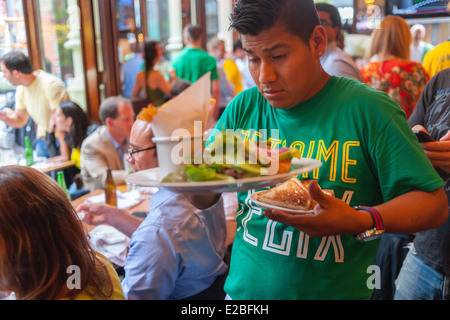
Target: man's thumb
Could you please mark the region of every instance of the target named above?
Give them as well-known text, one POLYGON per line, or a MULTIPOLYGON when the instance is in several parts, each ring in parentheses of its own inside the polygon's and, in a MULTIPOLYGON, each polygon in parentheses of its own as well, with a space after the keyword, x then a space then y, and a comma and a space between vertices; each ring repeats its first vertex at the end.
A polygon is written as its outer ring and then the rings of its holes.
POLYGON ((314 180, 310 183, 309 187, 309 191, 311 198, 315 201, 319 203, 325 203, 323 202, 327 200, 328 195, 324 192, 323 191, 316 180, 314 180))

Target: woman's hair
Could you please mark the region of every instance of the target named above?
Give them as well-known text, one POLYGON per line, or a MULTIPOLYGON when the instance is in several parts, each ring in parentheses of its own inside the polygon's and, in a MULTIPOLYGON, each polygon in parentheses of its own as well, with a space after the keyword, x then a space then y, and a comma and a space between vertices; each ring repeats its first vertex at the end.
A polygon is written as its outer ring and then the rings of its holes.
POLYGON ((369 57, 377 55, 380 61, 386 60, 386 57, 390 55, 402 59, 409 60, 410 56, 410 45, 412 41, 412 38, 409 26, 404 19, 398 16, 391 16, 386 17, 381 21, 380 26, 373 31, 372 36, 371 45, 369 51, 369 57))
POLYGON ((157 48, 159 44, 157 41, 153 40, 145 40, 144 45, 145 66, 146 71, 147 71, 153 68, 156 62, 156 59, 158 55, 158 51, 157 48))
POLYGON ((238 33, 256 36, 261 32, 270 29, 278 22, 284 24, 288 32, 297 36, 305 43, 309 46, 309 40, 312 33, 316 26, 320 24, 313 0, 240 0, 235 5, 231 17, 231 23, 230 28, 236 29, 238 33))
POLYGON ((66 118, 72 118, 72 124, 69 131, 69 135, 71 144, 71 148, 80 148, 83 141, 86 138, 87 130, 90 124, 89 118, 80 106, 74 102, 70 101, 65 101, 60 103, 60 107, 63 113, 66 118))
POLYGON ((0 291, 13 291, 18 299, 52 300, 57 299, 73 299, 82 291, 94 295, 110 296, 113 292, 112 283, 107 272, 106 266, 95 256, 95 252, 91 250, 83 226, 66 194, 52 178, 32 168, 21 166, 5 166, 0 169, 0 291), (80 289, 71 289, 68 285, 68 278, 73 274, 67 270, 69 266, 77 266, 80 271, 80 289))

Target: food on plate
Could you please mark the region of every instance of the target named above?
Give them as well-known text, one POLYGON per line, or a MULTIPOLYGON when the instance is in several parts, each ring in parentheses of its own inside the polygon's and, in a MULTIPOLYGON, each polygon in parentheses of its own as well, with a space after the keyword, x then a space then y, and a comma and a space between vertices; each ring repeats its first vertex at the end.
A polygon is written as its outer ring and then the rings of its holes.
POLYGON ((141 110, 138 115, 137 117, 140 121, 141 120, 148 122, 152 122, 153 118, 156 114, 158 111, 154 105, 150 104, 148 106, 142 109, 141 110))
POLYGON ((298 178, 294 177, 268 190, 258 192, 256 198, 257 201, 280 207, 303 211, 312 211, 317 203, 311 198, 308 189, 309 185, 312 180, 299 180, 298 178))
POLYGON ((172 173, 165 177, 161 182, 176 182, 189 181, 193 182, 221 180, 231 180, 289 172, 292 159, 295 157, 299 158, 299 152, 297 149, 285 148, 274 150, 265 142, 244 141, 239 134, 225 131, 218 135, 210 147, 206 148, 203 154, 203 159, 200 164, 188 164, 182 172, 178 172, 172 173))

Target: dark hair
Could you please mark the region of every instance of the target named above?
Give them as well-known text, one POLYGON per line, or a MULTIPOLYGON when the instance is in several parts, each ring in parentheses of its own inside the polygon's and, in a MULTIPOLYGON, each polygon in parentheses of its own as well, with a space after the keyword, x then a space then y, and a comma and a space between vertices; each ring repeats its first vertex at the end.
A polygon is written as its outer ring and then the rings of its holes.
POLYGON ((234 41, 233 46, 233 52, 234 52, 238 49, 242 49, 242 43, 240 39, 238 39, 234 41))
POLYGON ((199 41, 202 35, 202 30, 200 26, 199 25, 195 25, 189 24, 185 26, 184 31, 189 37, 192 41, 199 41))
POLYGON ((272 28, 277 23, 282 23, 286 27, 287 31, 299 37, 305 43, 309 45, 309 39, 314 29, 319 23, 317 12, 314 5, 313 0, 239 0, 235 5, 232 12, 230 28, 234 28, 241 34, 246 34, 254 36, 265 30, 272 28))
POLYGON ((183 79, 177 79, 175 83, 172 86, 170 92, 172 97, 174 97, 178 95, 186 89, 191 85, 191 82, 187 80, 183 79))
POLYGON ((96 256, 89 243, 83 226, 72 204, 64 192, 52 178, 41 172, 32 168, 24 166, 5 166, 0 169, 0 291, 13 291, 18 299, 50 300, 75 298, 81 291, 86 291, 90 294, 102 294, 105 298, 113 294, 112 285, 106 267, 96 256), (68 279, 67 268, 73 265, 79 266, 81 273, 80 289, 71 289, 66 285, 68 279))
POLYGON ((11 71, 16 70, 24 74, 30 74, 34 71, 32 65, 30 58, 21 52, 19 51, 10 51, 1 57, 1 62, 3 62, 6 68, 11 71))
POLYGON ((327 3, 317 3, 315 4, 317 11, 321 11, 326 12, 330 15, 330 19, 333 26, 339 26, 341 29, 342 25, 341 18, 338 9, 334 6, 327 3))
POLYGON ((158 47, 158 42, 154 40, 145 40, 144 45, 144 49, 145 67, 146 71, 147 71, 153 68, 155 64, 155 60, 156 60, 158 54, 157 45, 158 47))
POLYGON ((65 101, 60 103, 60 107, 63 113, 66 118, 72 118, 72 124, 70 128, 69 135, 70 140, 71 144, 71 148, 80 148, 83 141, 86 137, 88 128, 90 124, 89 118, 80 106, 74 102, 70 101, 65 101))
POLYGON ((99 117, 101 121, 102 125, 106 123, 106 119, 109 118, 116 119, 118 115, 118 107, 120 103, 123 103, 131 105, 131 101, 128 99, 124 97, 120 96, 113 96, 105 99, 101 104, 99 108, 99 117))

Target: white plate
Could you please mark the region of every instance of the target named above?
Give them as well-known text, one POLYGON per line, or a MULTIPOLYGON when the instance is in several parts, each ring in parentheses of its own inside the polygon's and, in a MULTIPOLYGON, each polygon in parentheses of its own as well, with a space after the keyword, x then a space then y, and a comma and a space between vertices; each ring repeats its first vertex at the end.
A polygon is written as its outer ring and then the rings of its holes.
POLYGON ((286 212, 297 214, 306 214, 313 213, 313 210, 306 211, 300 210, 296 210, 288 208, 282 207, 277 206, 261 202, 257 200, 257 196, 259 192, 255 192, 257 193, 253 193, 250 197, 253 202, 257 205, 263 208, 272 210, 276 209, 278 210, 282 210, 286 212))
POLYGON ((130 174, 125 181, 129 184, 139 186, 166 188, 178 193, 216 193, 242 191, 261 188, 269 186, 273 186, 278 183, 305 172, 308 172, 318 168, 322 165, 322 162, 314 159, 300 158, 302 159, 294 158, 291 164, 291 171, 286 173, 271 175, 267 175, 249 178, 238 179, 231 181, 223 181, 185 182, 161 182, 159 168, 145 170, 130 174))

